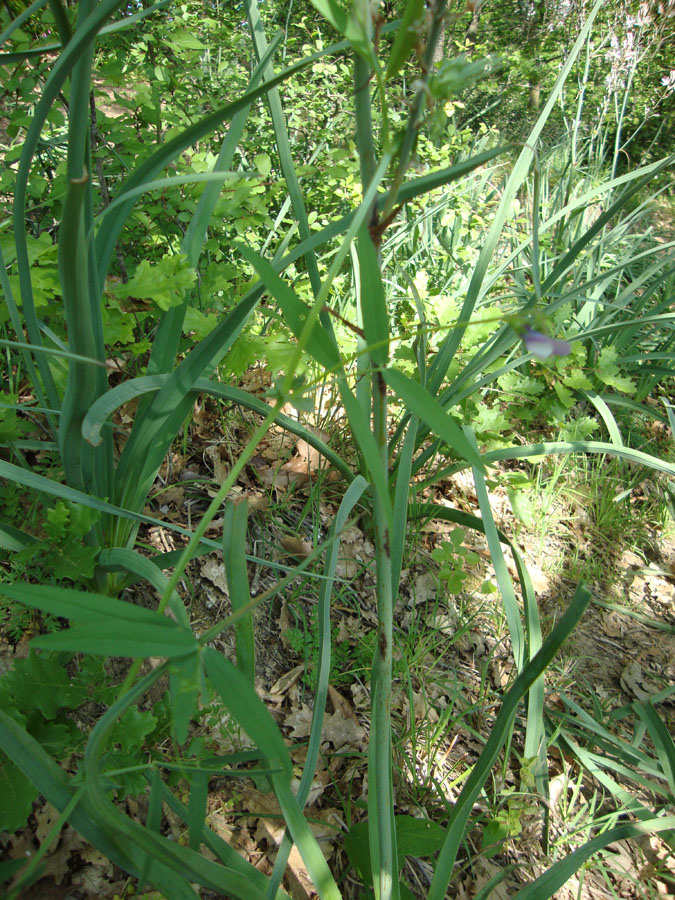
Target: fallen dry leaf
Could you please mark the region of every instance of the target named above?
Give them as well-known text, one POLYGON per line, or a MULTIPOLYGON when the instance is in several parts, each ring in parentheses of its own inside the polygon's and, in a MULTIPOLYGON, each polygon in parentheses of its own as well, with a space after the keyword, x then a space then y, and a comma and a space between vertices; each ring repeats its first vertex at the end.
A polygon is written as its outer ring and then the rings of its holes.
POLYGON ((622 687, 627 694, 632 694, 640 700, 644 701, 648 700, 655 691, 649 689, 649 687, 645 682, 641 667, 638 662, 634 661, 624 667, 620 675, 620 682, 622 687))
POLYGON ((292 685, 296 683, 304 671, 304 664, 299 664, 292 669, 281 676, 270 689, 269 695, 277 695, 277 698, 271 697, 273 699, 279 699, 284 696, 292 685))
POLYGON ((309 542, 293 536, 281 538, 280 544, 287 553, 300 559, 306 558, 313 550, 313 545, 309 542))

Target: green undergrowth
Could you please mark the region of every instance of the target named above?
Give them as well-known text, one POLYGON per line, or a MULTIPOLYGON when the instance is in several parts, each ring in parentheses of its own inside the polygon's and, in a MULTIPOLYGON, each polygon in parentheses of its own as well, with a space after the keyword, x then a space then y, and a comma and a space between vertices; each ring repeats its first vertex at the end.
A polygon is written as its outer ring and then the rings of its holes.
MULTIPOLYGON (((673 240, 658 227, 673 157, 659 158, 659 135, 627 166, 642 137, 631 92, 652 99, 663 31, 644 11, 637 41, 657 68, 621 79, 601 52, 623 33, 600 0, 558 23, 525 48, 484 13, 494 47, 481 50, 447 3, 283 2, 122 4, 117 0, 37 1, 21 13, 0 9, 4 160, 0 196, 10 213, 1 220, 0 593, 6 669, 0 681, 4 847, 13 842, 40 796, 56 809, 55 826, 27 863, 0 866, 12 900, 40 882, 41 862, 67 823, 131 879, 174 900, 195 900, 197 890, 245 900, 285 900, 289 859, 321 900, 480 897, 503 888, 519 899, 552 897, 571 879, 604 875, 608 846, 645 835, 675 847, 675 752, 666 722, 671 688, 646 689, 636 667, 621 670, 620 685, 632 697, 582 696, 583 671, 573 643, 598 624, 604 588, 620 579, 625 549, 649 559, 673 527, 673 240), (251 815, 251 790, 282 829, 269 867, 211 819, 216 796, 230 817, 251 815), (502 92, 505 106, 492 120, 474 104, 502 92), (333 809, 330 839, 320 845, 315 826, 333 809), (549 44, 555 34, 555 59, 526 64, 549 44), (511 82, 528 81, 528 113, 511 82), (121 801, 141 797, 139 816, 121 801), (323 739, 329 702, 332 739, 323 739)), ((670 882, 655 862, 651 884, 670 882)))

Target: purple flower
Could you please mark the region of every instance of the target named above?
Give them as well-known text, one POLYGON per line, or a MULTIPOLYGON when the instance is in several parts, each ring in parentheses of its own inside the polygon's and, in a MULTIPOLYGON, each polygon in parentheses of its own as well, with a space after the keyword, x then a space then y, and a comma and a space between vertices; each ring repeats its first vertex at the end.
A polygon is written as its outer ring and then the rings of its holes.
POLYGON ((552 356, 568 356, 571 352, 571 346, 568 341, 551 338, 527 326, 522 335, 522 339, 528 352, 539 359, 547 359, 552 356))

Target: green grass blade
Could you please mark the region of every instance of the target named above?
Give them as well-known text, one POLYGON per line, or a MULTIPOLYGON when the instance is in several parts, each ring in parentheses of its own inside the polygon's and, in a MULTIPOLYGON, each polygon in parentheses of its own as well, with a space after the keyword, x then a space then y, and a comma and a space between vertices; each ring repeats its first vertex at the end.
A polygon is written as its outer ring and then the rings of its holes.
POLYGON ((476 466, 482 468, 483 464, 480 454, 471 445, 463 433, 460 426, 430 393, 421 385, 394 369, 384 369, 383 374, 384 379, 397 396, 401 398, 408 408, 423 421, 444 441, 448 444, 455 453, 476 466))
MULTIPOLYGON (((284 320, 298 340, 301 335, 310 312, 309 307, 299 299, 291 287, 286 284, 273 269, 272 265, 252 249, 244 245, 237 245, 237 249, 255 269, 267 289, 282 311, 284 320)), ((326 369, 332 369, 340 366, 340 353, 333 336, 325 331, 321 323, 316 322, 304 348, 326 369)))
MULTIPOLYGON (((609 792, 624 809, 643 821, 653 817, 653 810, 641 803, 630 791, 623 787, 608 775, 605 769, 606 760, 578 745, 564 730, 558 740, 565 744, 565 752, 571 752, 578 760, 581 766, 609 792)), ((675 830, 670 830, 664 835, 664 839, 675 853, 675 830)))
POLYGON ((93 655, 126 657, 143 659, 150 657, 171 658, 189 656, 197 650, 198 645, 194 636, 179 627, 167 628, 157 623, 150 625, 133 623, 117 623, 106 622, 78 626, 59 632, 47 634, 33 639, 32 645, 41 649, 89 653, 93 655))
POLYGON ((6 42, 13 33, 16 30, 36 12, 47 5, 48 0, 36 0, 13 19, 4 31, 0 35, 0 46, 6 42))
MULTIPOLYGON (((535 148, 553 108, 562 92, 566 80, 579 54, 583 48, 594 20, 605 0, 596 0, 561 70, 544 107, 521 152, 510 176, 502 192, 499 206, 474 269, 464 303, 457 319, 463 323, 471 320, 487 270, 500 238, 503 227, 510 213, 513 200, 528 174, 535 152, 535 148)), ((466 330, 466 324, 451 330, 440 346, 429 373, 429 388, 432 394, 437 393, 466 330)))
POLYGON ((518 676, 504 698, 502 706, 487 742, 452 809, 449 817, 444 844, 441 849, 428 895, 428 900, 443 900, 449 884, 457 854, 471 810, 508 734, 520 700, 530 687, 543 673, 555 656, 561 645, 571 633, 581 618, 591 599, 591 594, 585 587, 579 586, 568 608, 538 652, 518 676))
MULTIPOLYGON (((171 376, 164 374, 143 376, 122 383, 111 389, 92 406, 85 417, 82 428, 86 439, 95 445, 100 438, 100 431, 103 423, 122 405, 130 400, 149 392, 159 391, 167 382, 171 376)), ((269 414, 271 408, 268 403, 240 388, 202 378, 198 378, 190 395, 193 401, 197 393, 206 393, 244 407, 264 416, 269 414)), ((346 478, 351 481, 354 476, 346 462, 300 422, 280 413, 275 422, 290 433, 302 438, 319 453, 346 478)))
POLYGON ((208 797, 209 777, 206 773, 193 773, 191 778, 187 817, 189 848, 194 851, 199 851, 203 827, 206 818, 208 797))
MULTIPOLYGON (((115 9, 122 5, 121 0, 103 0, 84 21, 79 22, 75 33, 52 67, 32 116, 23 146, 15 183, 13 214, 14 232, 17 255, 17 263, 23 315, 30 342, 37 345, 43 343, 35 309, 25 230, 25 213, 28 181, 32 163, 46 119, 66 80, 76 67, 102 25, 115 9)), ((47 362, 39 357, 38 368, 50 406, 59 408, 59 394, 47 362)), ((76 178, 82 174, 81 169, 76 178)))
POLYGON ((591 441, 573 441, 571 442, 553 442, 496 450, 482 454, 482 461, 488 464, 497 460, 512 459, 522 459, 552 454, 591 453, 608 454, 671 475, 675 475, 675 464, 669 463, 654 456, 631 448, 617 446, 613 444, 591 441))
MULTIPOLYGON (((204 823, 202 827, 202 841, 227 867, 244 875, 252 885, 258 896, 264 896, 269 880, 257 869, 240 855, 217 834, 204 823)), ((161 788, 163 802, 187 824, 187 809, 169 789, 162 783, 161 788)), ((282 891, 277 891, 276 900, 288 900, 288 896, 282 891)))
POLYGON ((637 702, 632 705, 646 726, 653 741, 660 764, 669 786, 672 797, 675 801, 675 745, 669 731, 651 703, 637 702))
POLYGON ((167 8, 170 4, 172 0, 157 0, 159 1, 135 13, 104 26, 99 32, 99 37, 128 29, 143 19, 163 9, 167 8))
MULTIPOLYGON (((330 601, 339 554, 339 536, 346 524, 348 517, 368 486, 367 481, 358 475, 346 490, 331 527, 331 534, 336 536, 324 563, 324 577, 319 594, 317 620, 319 643, 318 647, 317 684, 314 700, 310 733, 304 766, 296 796, 301 810, 306 804, 312 784, 320 750, 331 660, 330 601)), ((281 882, 292 846, 290 835, 287 829, 281 842, 268 890, 268 897, 273 896, 281 882)))
MULTIPOLYGON (((302 191, 295 169, 284 113, 278 88, 273 86, 267 93, 266 98, 269 107, 276 139, 276 145, 280 163, 297 223, 300 239, 304 242, 310 235, 310 229, 302 191)), ((272 64, 262 62, 268 57, 268 47, 257 0, 245 0, 246 9, 255 51, 264 72, 265 83, 271 82, 275 76, 272 64)), ((316 298, 321 287, 321 282, 314 250, 308 250, 305 255, 305 259, 313 293, 316 298)))
POLYGON ((599 850, 615 842, 638 837, 645 834, 658 833, 675 827, 675 816, 660 818, 653 818, 643 821, 619 826, 604 832, 567 856, 555 864, 542 875, 515 894, 513 900, 547 900, 573 876, 576 871, 599 850))
MULTIPOLYGON (((173 440, 192 407, 191 393, 197 380, 210 371, 222 360, 240 334, 258 302, 258 294, 252 293, 241 301, 223 319, 209 335, 187 354, 183 361, 171 375, 143 414, 137 418, 118 462, 115 487, 115 499, 121 506, 133 509, 141 509, 158 470, 173 440)), ((122 545, 126 543, 122 533, 114 543, 122 545)))
MULTIPOLYGON (((233 612, 237 612, 249 605, 251 599, 245 555, 248 514, 247 502, 243 500, 237 503, 228 502, 224 514, 222 539, 223 549, 223 560, 225 567, 230 601, 233 612)), ((252 613, 249 612, 236 621, 235 631, 237 666, 246 677, 251 685, 255 683, 255 645, 252 613)))
POLYGON ((321 900, 341 900, 341 895, 320 848, 293 794, 287 781, 275 782, 275 793, 286 822, 306 868, 321 900))
MULTIPOLYGON (((43 749, 41 745, 4 711, 0 708, 0 747, 32 782, 43 796, 60 812, 69 805, 76 790, 65 772, 43 749)), ((124 845, 118 841, 117 834, 102 823, 90 799, 86 795, 70 816, 68 821, 80 834, 109 859, 131 874, 140 874, 143 863, 142 857, 133 843, 124 845)), ((159 878, 156 870, 153 874, 154 883, 169 886, 172 882, 167 878, 159 878)), ((197 895, 192 891, 189 895, 179 894, 193 900, 197 900, 197 895)), ((177 874, 176 885, 178 889, 182 877, 177 874)))
POLYGON ((208 676, 226 707, 264 755, 270 768, 278 768, 279 772, 269 777, 289 828, 309 873, 321 897, 327 900, 339 900, 340 894, 331 875, 322 853, 305 820, 290 787, 292 765, 290 756, 283 738, 274 721, 244 674, 228 660, 213 650, 207 648, 203 653, 205 668, 208 676))
MULTIPOLYGON (((161 597, 168 583, 168 578, 152 560, 132 550, 125 548, 102 549, 96 564, 105 570, 112 571, 122 570, 132 573, 149 582, 158 592, 161 597)), ((176 620, 184 629, 189 629, 190 625, 188 613, 179 594, 175 590, 171 595, 168 605, 176 620)))
POLYGON ((622 437, 617 422, 603 397, 591 390, 581 391, 595 407, 602 419, 608 431, 611 442, 620 447, 624 446, 622 437))
POLYGON ((363 328, 368 346, 368 352, 375 366, 386 366, 389 355, 389 319, 379 262, 377 252, 366 226, 360 230, 357 242, 360 280, 360 299, 363 328))
POLYGON ((203 673, 200 654, 196 653, 188 656, 177 658, 171 661, 169 672, 169 683, 171 702, 173 732, 176 740, 179 745, 185 744, 189 736, 190 722, 196 715, 199 697, 203 684, 203 673))
POLYGON ((159 626, 170 629, 176 627, 176 623, 166 617, 159 615, 157 611, 144 608, 106 595, 50 585, 18 584, 2 584, 2 593, 29 607, 39 609, 54 616, 68 619, 78 624, 91 624, 100 623, 113 625, 119 621, 133 625, 159 626))
POLYGON ((399 581, 406 547, 407 527, 412 483, 411 474, 413 457, 416 445, 417 432, 419 420, 416 416, 411 416, 401 447, 396 466, 394 487, 391 540, 392 589, 394 596, 398 596, 399 581))
POLYGON ((290 784, 292 765, 288 749, 279 730, 267 709, 244 674, 230 661, 212 649, 207 648, 202 652, 206 673, 226 707, 263 754, 271 769, 279 767, 280 773, 274 779, 283 779, 290 784))
MULTIPOLYGON (((483 522, 491 559, 501 596, 505 615, 509 631, 516 668, 518 672, 522 671, 526 658, 525 636, 521 620, 519 607, 512 581, 507 568, 495 522, 492 513, 483 467, 472 466, 474 484, 483 522)), ((475 453, 480 453, 472 431, 464 425, 464 432, 475 453)))

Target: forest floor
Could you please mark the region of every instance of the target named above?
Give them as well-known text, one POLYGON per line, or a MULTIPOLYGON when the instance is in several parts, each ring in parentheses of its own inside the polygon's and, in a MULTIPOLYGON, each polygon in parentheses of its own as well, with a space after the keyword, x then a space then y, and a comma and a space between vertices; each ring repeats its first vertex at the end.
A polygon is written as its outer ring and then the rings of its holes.
MULTIPOLYGON (((395 723, 397 812, 441 822, 481 749, 515 668, 499 596, 488 587, 494 577, 484 536, 466 531, 458 541, 454 524, 433 520, 416 529, 400 587, 396 611, 397 657, 392 715, 395 723), (456 553, 443 562, 443 549, 453 546, 456 553)), ((546 706, 554 725, 581 710, 608 721, 636 701, 646 701, 675 682, 675 532, 653 525, 643 528, 638 541, 603 532, 584 485, 564 481, 554 495, 534 499, 534 525, 529 529, 514 517, 505 485, 495 476, 491 496, 494 520, 519 548, 532 578, 545 634, 561 614, 581 577, 589 582, 595 600, 547 676, 546 706)), ((372 549, 365 522, 356 519, 343 534, 336 595, 332 609, 334 666, 322 739, 322 755, 306 810, 311 826, 335 872, 349 871, 349 861, 343 847, 344 831, 366 815, 369 694, 369 663, 376 621, 372 549)), ((273 428, 232 492, 249 503, 249 553, 262 562, 248 564, 252 596, 266 590, 280 577, 278 567, 306 555, 328 530, 341 496, 338 483, 306 443, 273 428)), ((316 659, 316 640, 310 631, 316 595, 304 580, 256 612, 257 689, 292 746, 299 772, 312 719, 312 666, 316 659)), ((254 416, 239 411, 225 415, 211 404, 195 409, 188 440, 164 464, 146 512, 185 529, 194 527, 249 435, 254 416)), ((520 807, 503 844, 481 853, 481 827, 468 834, 473 860, 464 857, 451 886, 451 897, 464 900, 475 897, 500 870, 510 869, 488 896, 505 900, 545 868, 541 808, 531 800, 520 807)), ((589 868, 556 893, 557 900, 611 900, 673 895, 675 866, 658 836, 620 842, 605 851, 602 864, 589 868), (666 865, 673 879, 661 880, 666 865)), ((263 872, 270 873, 284 825, 274 797, 251 779, 217 779, 209 795, 209 824, 263 872)), ((43 878, 24 894, 27 900, 131 897, 131 881, 67 826, 47 858, 43 878)), ((551 853, 568 853, 595 819, 617 807, 610 794, 555 745, 549 755, 551 853)), ((192 561, 184 587, 195 631, 203 632, 230 611, 223 559, 215 552, 192 561)), ((477 811, 495 819, 511 806, 523 778, 517 725, 511 755, 494 776, 492 809, 484 802, 477 811)), ((38 801, 26 830, 1 843, 10 859, 33 853, 48 833, 56 811, 38 801)), ((480 516, 471 476, 460 473, 434 486, 427 499, 480 516)), ((246 739, 226 719, 213 716, 195 732, 216 755, 243 749, 246 739)), ((296 850, 290 856, 287 888, 295 900, 306 900, 315 894, 296 850)), ((404 877, 419 898, 426 895, 432 868, 423 860, 407 857, 404 877)), ((139 538, 159 552, 181 547, 183 538, 169 527, 144 529, 139 538)), ((651 480, 635 487, 629 499, 637 518, 656 488, 651 480)), ((632 779, 614 776, 626 791, 649 807, 649 790, 632 779)), ((166 810, 165 828, 178 841, 186 840, 183 822, 166 810)), ((675 732, 675 705, 671 696, 658 704, 668 730, 675 732)), ((144 822, 147 803, 144 797, 125 800, 128 813, 144 822)), ((352 869, 341 884, 346 897, 357 898, 362 891, 352 869)), ((631 735, 620 713, 613 721, 617 736, 630 743, 631 735)), ((27 652, 27 641, 4 649, 5 662, 27 652)), ((247 390, 263 389, 264 378, 249 372, 247 390)), ((214 520, 207 535, 217 541, 223 523, 214 520)), ((226 637, 215 645, 231 656, 234 644, 226 637)), ((514 583, 518 574, 511 553, 505 552, 514 583)), ((135 591, 135 601, 152 606, 153 598, 135 591)), ((123 427, 128 411, 121 409, 118 424, 123 427)))

